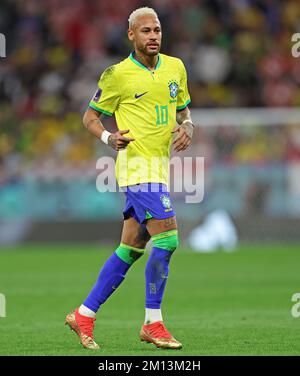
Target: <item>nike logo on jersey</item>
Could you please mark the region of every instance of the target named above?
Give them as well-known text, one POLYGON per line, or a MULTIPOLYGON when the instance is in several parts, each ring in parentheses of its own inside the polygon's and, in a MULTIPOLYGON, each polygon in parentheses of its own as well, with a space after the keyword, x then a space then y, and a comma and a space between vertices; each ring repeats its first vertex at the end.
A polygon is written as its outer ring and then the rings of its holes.
POLYGON ((147 93, 148 92, 145 92, 141 94, 135 94, 135 98, 137 99, 141 97, 147 93))

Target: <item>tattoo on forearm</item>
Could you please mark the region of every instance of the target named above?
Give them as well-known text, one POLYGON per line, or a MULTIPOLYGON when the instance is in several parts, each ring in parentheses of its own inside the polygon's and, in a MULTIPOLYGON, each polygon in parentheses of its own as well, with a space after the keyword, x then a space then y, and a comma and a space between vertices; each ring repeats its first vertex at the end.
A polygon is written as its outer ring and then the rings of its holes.
POLYGON ((101 123, 100 119, 92 119, 88 121, 86 125, 87 130, 91 124, 91 123, 96 122, 98 122, 99 125, 101 125, 101 123))
POLYGON ((185 120, 190 120, 191 122, 190 110, 187 108, 185 108, 185 109, 179 112, 177 112, 176 121, 177 119, 178 124, 183 124, 181 123, 185 120))

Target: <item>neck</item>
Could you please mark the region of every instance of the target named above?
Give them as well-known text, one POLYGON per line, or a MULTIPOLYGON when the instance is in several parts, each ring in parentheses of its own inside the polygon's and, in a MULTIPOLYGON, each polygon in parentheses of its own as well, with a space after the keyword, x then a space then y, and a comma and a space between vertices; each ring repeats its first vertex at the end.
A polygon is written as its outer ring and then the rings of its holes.
POLYGON ((137 60, 151 70, 154 70, 157 64, 158 60, 158 53, 157 55, 149 56, 144 54, 139 51, 136 51, 135 49, 135 54, 134 56, 136 60, 137 60))

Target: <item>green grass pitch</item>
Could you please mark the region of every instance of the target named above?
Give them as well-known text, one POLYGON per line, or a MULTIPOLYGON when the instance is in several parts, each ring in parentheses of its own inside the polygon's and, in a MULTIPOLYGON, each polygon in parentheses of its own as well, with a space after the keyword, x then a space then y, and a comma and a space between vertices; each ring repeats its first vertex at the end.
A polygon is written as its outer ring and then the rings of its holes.
POLYGON ((300 318, 293 318, 291 314, 293 293, 300 292, 299 266, 300 262, 300 245, 242 245, 237 252, 226 254, 221 252, 207 255, 197 254, 179 248, 171 260, 170 273, 162 309, 165 323, 174 336, 183 343, 183 349, 178 351, 157 349, 151 344, 140 342, 138 335, 144 316, 144 269, 147 256, 139 260, 128 273, 124 282, 97 314, 95 337, 101 346, 100 350, 93 352, 82 348, 76 335, 64 326, 65 315, 83 301, 92 286, 105 259, 113 252, 112 248, 87 245, 73 245, 59 246, 42 245, 38 246, 26 246, 0 250, 0 292, 6 296, 6 318, 0 318, 0 355, 189 355, 300 355, 300 318))

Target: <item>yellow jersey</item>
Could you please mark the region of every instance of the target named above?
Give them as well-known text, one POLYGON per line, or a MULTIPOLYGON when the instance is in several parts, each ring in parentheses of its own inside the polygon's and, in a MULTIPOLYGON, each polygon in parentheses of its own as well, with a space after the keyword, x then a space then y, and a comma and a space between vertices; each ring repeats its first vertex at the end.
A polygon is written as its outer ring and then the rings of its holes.
POLYGON ((119 130, 130 130, 124 137, 133 137, 135 141, 130 142, 126 149, 119 151, 116 164, 116 177, 120 187, 144 183, 161 183, 169 185, 169 170, 170 146, 173 138, 171 133, 176 123, 176 112, 184 109, 191 101, 188 90, 186 70, 181 60, 177 58, 159 54, 157 64, 154 70, 152 71, 135 59, 134 51, 130 56, 119 63, 109 67, 103 72, 98 83, 98 90, 88 105, 93 109, 109 116, 115 115, 117 125, 119 130))

